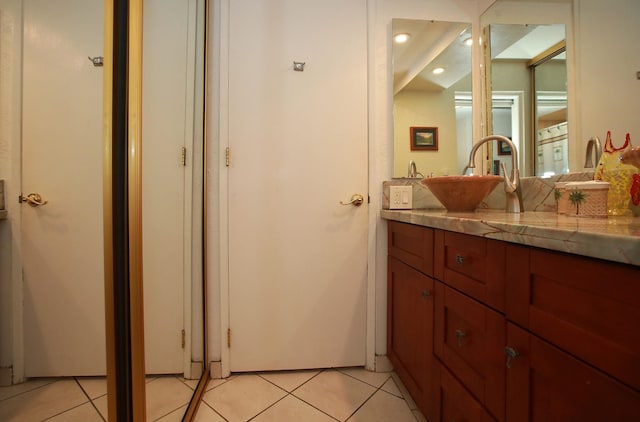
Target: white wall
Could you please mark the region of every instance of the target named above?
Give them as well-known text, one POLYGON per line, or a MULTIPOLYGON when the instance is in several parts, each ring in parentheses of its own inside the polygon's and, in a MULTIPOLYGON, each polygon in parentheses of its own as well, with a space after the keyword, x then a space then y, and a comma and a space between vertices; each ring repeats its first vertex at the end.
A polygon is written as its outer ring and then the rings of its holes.
POLYGON ((432 174, 439 175, 457 174, 457 143, 454 88, 435 92, 411 91, 403 90, 394 96, 394 168, 396 177, 406 177, 407 173, 409 160, 414 160, 418 171, 424 175, 432 174), (410 127, 438 127, 438 151, 412 151, 410 147, 410 127))
MULTIPOLYGON (((375 287, 375 355, 386 355, 386 330, 387 246, 386 221, 379 218, 379 212, 382 202, 382 182, 391 178, 393 174, 393 121, 392 110, 393 104, 391 58, 391 22, 392 18, 417 19, 428 19, 449 21, 472 22, 474 37, 478 36, 479 16, 493 1, 453 0, 370 0, 370 43, 369 47, 370 61, 369 80, 370 88, 370 118, 369 123, 370 139, 369 148, 370 160, 369 165, 371 202, 370 207, 370 281, 375 287)), ((479 66, 480 52, 475 50, 471 65, 474 69, 479 66)), ((478 107, 474 108, 474 126, 479 127, 480 116, 478 107)), ((475 77, 473 81, 474 92, 480 92, 480 81, 475 77)), ((476 133, 473 138, 478 138, 480 133, 476 133)))
POLYGON ((614 145, 618 147, 622 145, 626 132, 630 133, 633 145, 640 145, 640 81, 636 77, 636 72, 640 71, 640 49, 637 44, 640 39, 640 2, 636 0, 575 0, 574 8, 576 31, 576 83, 579 88, 574 93, 580 106, 579 113, 575 118, 575 126, 570 119, 569 136, 573 144, 576 135, 580 146, 577 157, 581 167, 584 163, 586 141, 592 136, 597 135, 604 142, 607 130, 611 131, 614 145))

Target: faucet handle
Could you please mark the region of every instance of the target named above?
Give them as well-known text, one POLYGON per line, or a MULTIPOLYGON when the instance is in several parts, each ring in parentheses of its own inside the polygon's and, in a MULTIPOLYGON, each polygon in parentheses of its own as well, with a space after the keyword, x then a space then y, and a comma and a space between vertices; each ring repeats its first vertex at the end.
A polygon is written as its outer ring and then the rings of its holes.
POLYGON ((505 192, 510 193, 515 192, 518 188, 518 169, 513 169, 513 178, 510 178, 507 173, 506 164, 502 161, 501 166, 503 173, 505 185, 505 192))

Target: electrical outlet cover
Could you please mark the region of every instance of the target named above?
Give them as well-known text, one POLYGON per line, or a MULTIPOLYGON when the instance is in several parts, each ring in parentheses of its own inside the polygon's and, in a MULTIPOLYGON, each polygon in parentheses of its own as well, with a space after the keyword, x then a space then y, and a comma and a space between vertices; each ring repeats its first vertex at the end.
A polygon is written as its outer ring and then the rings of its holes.
POLYGON ((412 209, 412 186, 390 186, 390 209, 412 209))

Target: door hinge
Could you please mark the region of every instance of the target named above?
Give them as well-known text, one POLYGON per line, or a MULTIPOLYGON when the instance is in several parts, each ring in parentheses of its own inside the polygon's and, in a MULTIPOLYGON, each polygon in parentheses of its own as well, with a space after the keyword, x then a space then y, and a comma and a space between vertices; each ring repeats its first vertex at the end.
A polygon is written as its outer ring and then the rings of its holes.
POLYGON ((225 161, 226 167, 229 167, 230 165, 230 148, 228 147, 226 147, 225 152, 225 161))
POLYGON ((181 147, 180 158, 180 162, 182 166, 186 166, 186 156, 187 150, 185 146, 181 147))
POLYGON ((181 345, 183 349, 185 348, 186 340, 186 334, 184 329, 182 330, 181 331, 181 345))
POLYGON ((231 330, 230 327, 227 331, 227 345, 229 349, 231 346, 231 330))

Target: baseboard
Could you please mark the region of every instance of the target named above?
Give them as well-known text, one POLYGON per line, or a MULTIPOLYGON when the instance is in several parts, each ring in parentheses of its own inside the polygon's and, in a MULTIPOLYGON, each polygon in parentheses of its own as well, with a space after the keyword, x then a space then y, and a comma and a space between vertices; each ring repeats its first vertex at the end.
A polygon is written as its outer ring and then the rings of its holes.
POLYGON ((203 364, 203 362, 191 362, 190 368, 190 372, 189 374, 185 374, 185 378, 190 379, 200 379, 202 375, 204 369, 203 364))
POLYGON ((386 355, 376 355, 375 358, 375 372, 389 372, 393 371, 393 366, 389 359, 386 355))
POLYGON ((210 378, 213 379, 221 379, 222 377, 222 366, 220 361, 213 361, 215 362, 210 362, 209 366, 210 368, 210 378))
POLYGON ((11 366, 9 367, 0 367, 0 386, 8 386, 12 385, 13 372, 13 368, 11 366))

